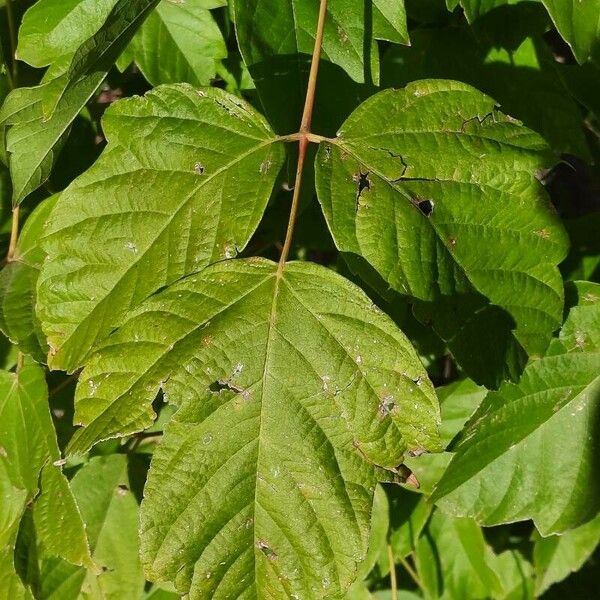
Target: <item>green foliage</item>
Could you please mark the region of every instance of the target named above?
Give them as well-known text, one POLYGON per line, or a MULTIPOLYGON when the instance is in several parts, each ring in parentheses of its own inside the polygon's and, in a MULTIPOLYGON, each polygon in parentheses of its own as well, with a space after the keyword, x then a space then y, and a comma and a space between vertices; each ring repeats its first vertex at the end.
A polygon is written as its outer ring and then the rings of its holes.
POLYGON ((600 583, 600 486, 597 479, 600 438, 600 247, 598 243, 600 162, 600 2, 562 0, 0 0, 0 242, 5 259, 0 270, 0 600, 326 600, 521 600, 595 597, 600 583))

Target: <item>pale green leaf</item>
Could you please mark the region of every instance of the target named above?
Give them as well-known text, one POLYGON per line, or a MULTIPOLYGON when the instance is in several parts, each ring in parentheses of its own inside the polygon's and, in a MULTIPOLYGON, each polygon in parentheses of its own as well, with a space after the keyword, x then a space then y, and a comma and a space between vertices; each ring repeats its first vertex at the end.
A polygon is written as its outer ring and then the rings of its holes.
MULTIPOLYGON (((446 448, 463 427, 479 406, 487 393, 486 389, 475 384, 469 378, 436 389, 441 406, 441 421, 440 434, 443 447, 446 448)), ((439 454, 425 454, 407 459, 406 464, 413 472, 420 484, 419 491, 427 495, 431 494, 434 487, 440 480, 451 459, 451 453, 447 451, 439 454)), ((411 516, 411 528, 413 518, 411 516)), ((428 507, 432 506, 427 502, 428 507)))
POLYGON ((481 344, 469 352, 462 339, 461 364, 475 377, 497 385, 500 377, 518 373, 520 352, 541 355, 561 321, 563 301, 562 283, 557 266, 566 254, 567 237, 536 176, 554 160, 539 136, 497 111, 493 100, 465 84, 441 80, 427 80, 409 84, 404 90, 385 90, 366 101, 347 119, 335 139, 322 143, 317 156, 317 193, 338 249, 364 256, 394 290, 430 305, 429 312, 440 312, 440 332, 450 342, 465 329, 477 323, 470 335, 488 339, 481 312, 489 312, 502 353, 492 344, 481 344), (494 363, 482 372, 478 367, 487 357, 494 363))
POLYGON ((104 457, 94 458, 75 474, 71 484, 88 533, 93 560, 97 568, 88 570, 53 559, 44 559, 41 569, 41 597, 50 600, 77 600, 81 598, 103 600, 141 599, 144 587, 144 579, 139 558, 138 505, 129 488, 126 456, 115 454, 104 457))
POLYGON ((367 552, 364 561, 360 564, 357 575, 357 580, 363 580, 367 578, 369 574, 375 566, 383 557, 387 557, 387 540, 390 516, 389 514, 390 508, 385 490, 381 485, 377 485, 375 491, 373 499, 373 506, 371 516, 371 524, 367 552))
POLYGON ((208 85, 216 75, 218 62, 227 56, 227 50, 220 29, 208 9, 225 5, 223 0, 188 0, 184 2, 174 2, 170 0, 163 0, 149 16, 128 47, 119 59, 118 64, 122 70, 134 61, 146 79, 154 86, 161 84, 186 82, 195 85, 208 85))
POLYGON ((572 308, 558 338, 553 341, 545 358, 530 363, 518 384, 504 384, 499 391, 489 394, 461 434, 455 455, 432 497, 444 510, 456 515, 473 517, 483 524, 488 525, 532 518, 542 534, 547 535, 563 531, 584 522, 597 513, 600 506, 600 493, 594 483, 598 442, 593 433, 597 418, 600 396, 600 285, 580 281, 576 286, 578 305, 572 308))
POLYGON ((117 0, 39 0, 28 9, 23 17, 18 38, 17 57, 35 67, 44 67, 66 56, 74 54, 78 47, 97 32, 105 21, 117 0))
POLYGON ((0 372, 0 489, 2 500, 0 504, 0 539, 3 551, 0 557, 0 589, 10 590, 17 598, 18 579, 12 567, 12 552, 21 518, 27 506, 33 502, 39 537, 50 552, 74 563, 89 564, 89 552, 83 524, 66 480, 54 462, 60 457, 47 400, 47 392, 43 369, 33 364, 27 364, 17 373, 0 372), (54 522, 49 521, 49 508, 57 512, 53 516, 54 522), (58 512, 67 522, 64 527, 59 527, 60 519, 58 512))
POLYGON ((575 529, 568 531, 563 534, 538 539, 535 543, 534 550, 534 561, 536 573, 536 592, 539 596, 548 589, 551 585, 564 579, 572 572, 578 571, 596 548, 600 542, 600 516, 596 516, 593 520, 575 529))
POLYGON ((152 401, 159 390, 180 408, 165 428, 165 435, 154 455, 142 505, 142 558, 150 580, 173 581, 181 592, 189 592, 191 598, 231 598, 243 593, 264 597, 267 593, 336 598, 350 585, 367 550, 371 509, 376 480, 396 478, 396 469, 410 448, 437 449, 438 406, 433 388, 411 345, 388 317, 379 311, 359 289, 330 270, 308 263, 288 263, 279 278, 276 265, 263 259, 223 261, 168 287, 141 305, 92 358, 82 374, 76 397, 77 419, 86 425, 74 437, 70 451, 78 453, 102 437, 120 435, 148 426, 152 421, 152 401))
POLYGON ((433 546, 435 554, 440 562, 440 595, 436 597, 445 600, 454 600, 459 598, 484 599, 501 595, 503 590, 502 585, 492 566, 495 556, 485 541, 482 530, 472 519, 460 518, 452 518, 436 510, 427 526, 427 535, 433 546))
POLYGON ((84 529, 80 512, 67 479, 55 465, 49 462, 45 464, 40 473, 40 492, 33 505, 33 516, 37 541, 41 544, 45 553, 50 556, 61 557, 73 565, 81 565, 92 566, 87 539, 84 529))
POLYGON ((55 205, 56 197, 52 197, 40 204, 28 218, 20 234, 13 261, 9 262, 0 273, 0 329, 23 352, 32 356, 38 361, 44 362, 47 350, 45 339, 35 312, 36 296, 36 286, 40 268, 45 258, 45 254, 39 244, 42 237, 45 221, 55 205))
POLYGON ((245 102, 217 89, 198 90, 186 85, 160 87, 143 97, 117 102, 105 114, 103 124, 109 145, 96 164, 62 193, 49 222, 45 247, 49 257, 40 274, 38 313, 51 348, 50 366, 67 370, 78 368, 95 343, 117 326, 126 311, 163 286, 214 261, 232 257, 245 247, 261 218, 284 158, 283 143, 274 135, 262 117, 245 102))

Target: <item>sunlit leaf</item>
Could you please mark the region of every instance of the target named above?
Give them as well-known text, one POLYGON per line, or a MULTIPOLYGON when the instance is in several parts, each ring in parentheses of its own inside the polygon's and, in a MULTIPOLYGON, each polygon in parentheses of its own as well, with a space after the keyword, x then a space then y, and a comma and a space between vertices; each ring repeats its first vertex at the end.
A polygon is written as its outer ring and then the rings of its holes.
POLYGON ((192 598, 230 598, 248 588, 261 596, 269 588, 307 596, 324 593, 333 597, 349 586, 367 549, 372 501, 376 480, 395 478, 395 470, 410 448, 437 449, 438 406, 432 386, 408 341, 389 319, 374 306, 359 289, 326 268, 307 263, 289 263, 279 278, 276 264, 258 259, 221 262, 185 279, 149 299, 108 339, 83 372, 76 399, 78 419, 86 426, 75 435, 70 450, 78 453, 100 438, 145 428, 152 420, 151 403, 159 389, 180 408, 172 418, 155 453, 142 506, 142 557, 150 580, 171 580, 192 598))
POLYGON ((216 89, 197 90, 187 85, 161 87, 142 98, 134 98, 114 104, 104 117, 103 126, 109 145, 97 163, 62 193, 49 222, 44 246, 49 256, 40 276, 38 313, 51 348, 50 366, 71 371, 79 366, 96 342, 118 325, 126 311, 163 286, 212 262, 233 257, 244 248, 261 218, 283 160, 283 146, 262 117, 245 102, 216 89))
POLYGON ((504 378, 518 374, 522 350, 532 355, 541 355, 561 320, 563 295, 558 265, 566 253, 566 234, 550 207, 541 184, 534 177, 554 161, 540 137, 496 110, 494 101, 467 85, 438 79, 411 83, 405 89, 383 91, 363 103, 344 124, 334 140, 323 142, 317 156, 317 193, 338 249, 363 256, 396 291, 421 301, 440 323, 434 324, 461 361, 470 376, 493 387, 504 378), (478 320, 483 310, 490 313, 488 330, 478 320), (496 336, 496 345, 480 343, 477 338, 487 339, 496 336), (466 339, 463 332, 473 322, 479 322, 466 339), (466 342, 474 338, 478 348, 469 350, 466 342))

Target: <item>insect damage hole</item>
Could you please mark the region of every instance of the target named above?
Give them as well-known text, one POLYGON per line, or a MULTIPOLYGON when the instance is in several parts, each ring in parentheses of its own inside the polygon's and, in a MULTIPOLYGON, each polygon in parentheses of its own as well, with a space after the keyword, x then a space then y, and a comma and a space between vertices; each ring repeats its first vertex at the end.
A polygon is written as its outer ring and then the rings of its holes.
POLYGON ((427 217, 429 217, 433 211, 434 207, 434 202, 430 199, 425 199, 417 201, 417 207, 421 212, 423 214, 427 217))
POLYGON ((367 192, 371 190, 371 182, 369 178, 369 172, 363 173, 361 170, 353 175, 352 179, 356 183, 357 187, 356 196, 355 195, 356 208, 358 211, 361 196, 366 190, 367 192))

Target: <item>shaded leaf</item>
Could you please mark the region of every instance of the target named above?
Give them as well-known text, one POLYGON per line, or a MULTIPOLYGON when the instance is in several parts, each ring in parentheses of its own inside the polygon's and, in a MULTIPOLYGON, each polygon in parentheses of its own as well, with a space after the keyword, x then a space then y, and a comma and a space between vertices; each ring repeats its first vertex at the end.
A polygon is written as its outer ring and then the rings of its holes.
POLYGON ((487 525, 532 518, 542 534, 546 535, 566 530, 590 519, 600 509, 600 491, 595 483, 596 461, 598 454, 598 407, 600 390, 599 285, 580 281, 576 286, 578 304, 572 308, 558 338, 553 341, 545 358, 529 363, 518 384, 504 384, 499 391, 490 393, 462 432, 454 457, 432 497, 444 510, 456 515, 470 516, 487 525))
MULTIPOLYGON (((588 2, 581 2, 577 0, 540 0, 547 10, 559 33, 571 47, 579 63, 583 63, 598 51, 600 44, 600 3, 596 0, 592 0, 588 2)), ((492 9, 512 2, 509 0, 447 0, 449 7, 456 6, 460 1, 470 22, 475 20, 492 9)))
POLYGON ((27 220, 20 234, 13 261, 7 264, 0 273, 0 329, 23 352, 32 356, 39 362, 44 362, 47 350, 46 341, 35 313, 36 295, 36 286, 40 268, 45 258, 45 254, 39 244, 42 237, 44 224, 56 202, 56 197, 52 197, 39 205, 27 220))
POLYGON ((539 596, 553 584, 566 578, 571 572, 578 571, 584 563, 590 556, 600 542, 600 516, 596 516, 593 520, 575 529, 566 532, 560 536, 556 535, 536 540, 534 548, 534 561, 536 573, 536 592, 539 596))
POLYGON ((41 576, 41 597, 59 600, 77 600, 81 598, 100 598, 104 600, 141 599, 144 587, 144 579, 139 559, 138 506, 133 494, 129 490, 129 483, 127 475, 127 458, 123 455, 113 455, 94 458, 75 474, 71 484, 87 530, 93 559, 98 569, 86 569, 75 567, 59 560, 46 558, 42 563, 41 576))
MULTIPOLYGON (((334 140, 322 143, 317 158, 317 192, 338 249, 359 254, 369 261, 390 286, 401 293, 426 302, 440 303, 474 294, 484 298, 511 321, 510 330, 505 324, 497 331, 510 339, 500 341, 508 348, 507 361, 510 366, 519 346, 532 355, 542 355, 553 331, 560 325, 563 301, 562 285, 557 266, 566 253, 566 235, 557 217, 550 211, 548 199, 534 175, 554 161, 540 137, 497 111, 492 100, 465 84, 440 80, 410 83, 405 89, 383 91, 365 102, 349 117, 334 140)), ((461 365, 476 379, 481 376, 465 362, 461 365)), ((487 380, 497 381, 490 372, 485 374, 487 380)))
MULTIPOLYGON (((234 7, 237 37, 241 54, 255 83, 267 116, 277 133, 289 133, 297 130, 305 95, 319 8, 319 2, 298 2, 294 0, 235 0, 234 7)), ((379 65, 378 48, 374 38, 389 39, 396 42, 408 42, 403 2, 399 0, 339 0, 328 4, 322 49, 321 80, 328 81, 328 86, 321 86, 315 101, 315 131, 323 131, 338 124, 340 113, 342 120, 354 106, 374 90, 372 86, 379 82, 379 65)))
POLYGON ((186 85, 160 87, 144 96, 115 103, 106 113, 103 122, 109 145, 97 163, 62 193, 48 225, 45 249, 50 257, 40 273, 38 313, 51 348, 50 367, 68 370, 78 368, 95 344, 118 325, 126 311, 163 286, 214 261, 232 257, 246 245, 259 222, 283 161, 283 146, 262 117, 245 102, 214 88, 200 91, 186 85))
POLYGON ((387 87, 400 87, 414 80, 439 77, 458 80, 471 85, 494 98, 500 105, 503 112, 523 121, 526 126, 538 132, 557 153, 567 152, 585 158, 590 156, 584 133, 581 111, 567 90, 559 71, 559 67, 541 36, 527 37, 514 47, 507 40, 500 43, 495 34, 497 29, 505 28, 507 18, 522 19, 531 5, 524 3, 517 6, 511 14, 500 14, 494 21, 490 18, 476 30, 467 26, 416 30, 412 35, 410 47, 392 46, 382 60, 382 83, 387 87))

